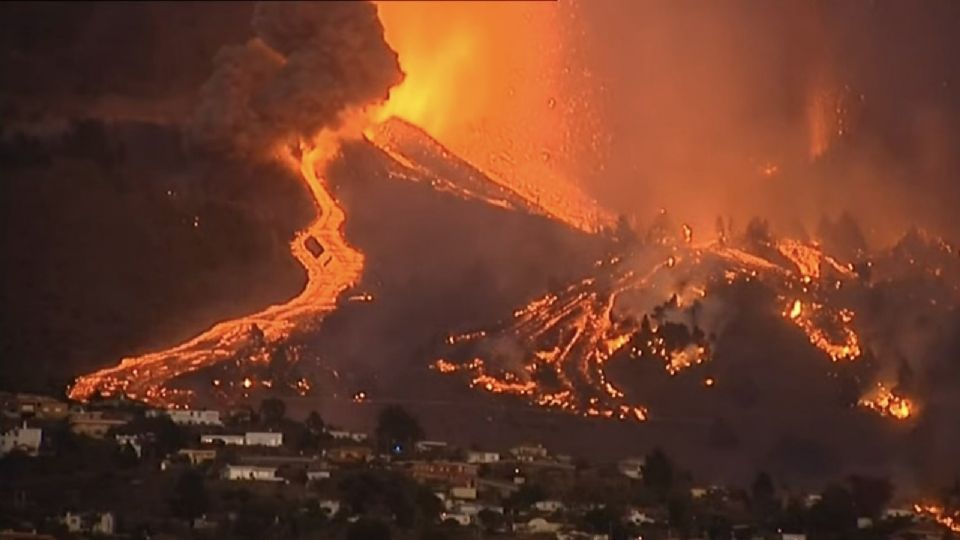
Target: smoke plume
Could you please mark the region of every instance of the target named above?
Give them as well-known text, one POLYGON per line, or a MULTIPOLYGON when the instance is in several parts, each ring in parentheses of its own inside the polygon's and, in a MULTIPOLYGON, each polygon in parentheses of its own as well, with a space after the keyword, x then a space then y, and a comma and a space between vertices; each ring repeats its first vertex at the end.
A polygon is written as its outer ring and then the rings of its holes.
POLYGON ((255 37, 243 45, 225 47, 216 55, 214 71, 202 90, 191 127, 192 139, 203 146, 248 155, 260 154, 277 141, 291 142, 312 136, 325 128, 336 126, 340 114, 350 108, 361 107, 386 98, 390 88, 402 80, 397 55, 385 42, 375 6, 368 2, 322 3, 267 2, 256 5, 252 21, 255 37))

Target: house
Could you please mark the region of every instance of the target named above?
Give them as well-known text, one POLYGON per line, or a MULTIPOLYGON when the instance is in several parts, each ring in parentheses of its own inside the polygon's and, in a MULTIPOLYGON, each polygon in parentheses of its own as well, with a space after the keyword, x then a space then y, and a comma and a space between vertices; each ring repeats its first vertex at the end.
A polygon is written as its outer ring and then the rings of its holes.
POLYGON ((131 414, 118 411, 77 411, 70 414, 69 419, 71 431, 79 435, 83 435, 95 438, 104 438, 111 429, 126 425, 132 418, 131 414))
POLYGON ((441 441, 435 441, 425 440, 416 442, 415 447, 416 451, 423 453, 427 453, 441 451, 448 447, 448 443, 441 441))
POLYGON ((699 499, 704 497, 708 494, 708 490, 706 488, 698 487, 691 487, 690 490, 690 494, 693 499, 699 499))
POLYGON ((477 497, 477 488, 474 486, 455 486, 450 488, 450 497, 454 499, 475 500, 477 497))
POLYGON ((643 467, 645 463, 644 458, 627 458, 619 461, 617 465, 619 472, 629 478, 639 480, 643 479, 643 467))
POLYGON ((520 486, 509 480, 502 480, 490 478, 477 478, 477 488, 482 492, 493 493, 502 498, 507 497, 520 490, 520 486))
POLYGON ((365 433, 345 431, 346 430, 327 430, 326 433, 336 440, 347 440, 359 443, 365 442, 369 436, 365 433))
POLYGON ((167 416, 175 423, 181 425, 214 425, 219 426, 223 424, 218 410, 206 409, 163 409, 161 410, 153 410, 147 411, 146 416, 151 417, 167 416))
POLYGON ((223 470, 221 474, 222 478, 228 480, 272 481, 275 482, 284 480, 277 476, 277 467, 260 466, 250 465, 227 465, 223 470))
POLYGON ((200 443, 206 445, 216 445, 220 444, 228 446, 233 445, 242 446, 245 444, 246 440, 244 435, 214 434, 205 434, 200 436, 200 443))
POLYGON ((308 481, 318 481, 332 478, 332 468, 329 464, 323 463, 316 463, 308 465, 306 473, 308 481))
POLYGON ((500 454, 497 452, 475 451, 468 451, 466 457, 467 463, 480 464, 490 464, 500 462, 500 454))
POLYGON ((538 501, 533 504, 533 508, 541 512, 550 513, 554 513, 565 509, 565 505, 561 501, 553 500, 541 500, 543 501, 538 501))
POLYGON ((797 533, 783 533, 781 536, 781 540, 806 540, 806 535, 797 533))
POLYGON ((540 517, 536 517, 525 523, 514 523, 513 527, 515 532, 530 534, 554 534, 560 531, 563 525, 560 523, 548 521, 547 519, 540 517))
POLYGON ((634 525, 655 524, 657 520, 652 517, 651 513, 639 508, 631 508, 624 514, 624 521, 634 525))
POLYGON ((446 512, 442 512, 440 516, 440 520, 442 523, 447 522, 454 522, 461 526, 469 526, 472 521, 472 517, 468 515, 460 513, 446 512))
POLYGON ((17 450, 25 453, 31 456, 38 456, 42 440, 42 429, 27 427, 25 423, 20 427, 15 427, 0 434, 0 455, 4 455, 12 451, 17 450))
POLYGON ((121 447, 128 446, 132 448, 138 458, 142 458, 143 450, 142 439, 141 435, 133 434, 134 435, 124 434, 117 434, 113 436, 116 444, 121 447))
POLYGON ((283 433, 279 432, 247 432, 244 436, 244 445, 249 446, 256 446, 279 447, 283 446, 283 433))
POLYGON ((96 535, 103 535, 108 536, 115 534, 116 522, 114 515, 110 512, 98 513, 80 513, 68 512, 63 516, 62 521, 69 532, 74 533, 90 533, 96 535))
POLYGON ((538 444, 534 445, 521 445, 510 449, 511 455, 518 461, 533 461, 545 459, 548 457, 548 452, 542 445, 538 444))
POLYGON ((609 535, 584 532, 574 530, 576 531, 568 531, 558 532, 556 535, 557 540, 609 540, 609 535))
POLYGON ((371 448, 364 446, 342 446, 329 449, 325 454, 328 460, 334 463, 347 464, 354 464, 365 463, 373 459, 373 452, 371 448))
POLYGON ((56 538, 50 535, 33 532, 22 532, 7 530, 0 530, 0 540, 57 540, 56 538))
POLYGON ((69 414, 69 404, 47 396, 31 394, 4 394, 0 399, 3 404, 3 414, 9 418, 23 419, 34 418, 44 420, 60 420, 66 418, 69 414))
POLYGON ((912 509, 898 508, 889 508, 884 511, 884 517, 888 519, 905 518, 911 518, 914 516, 914 512, 912 509))
POLYGON ((422 482, 435 482, 453 486, 475 487, 479 468, 474 464, 445 461, 416 461, 412 463, 411 476, 416 480, 422 482))
POLYGON ((177 454, 183 456, 190 462, 190 464, 195 466, 214 461, 217 456, 217 451, 214 449, 180 449, 177 454))
POLYGON ((318 501, 318 505, 321 512, 326 513, 330 517, 334 516, 339 513, 341 509, 341 505, 340 501, 329 499, 322 499, 318 501))

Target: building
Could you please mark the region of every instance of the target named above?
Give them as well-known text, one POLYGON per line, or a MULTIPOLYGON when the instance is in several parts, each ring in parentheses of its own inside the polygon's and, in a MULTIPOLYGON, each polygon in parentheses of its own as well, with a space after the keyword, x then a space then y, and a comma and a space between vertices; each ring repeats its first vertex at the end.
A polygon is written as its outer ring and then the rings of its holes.
POLYGON ((217 457, 217 453, 216 449, 180 449, 177 454, 183 456, 190 462, 190 464, 195 466, 214 461, 217 457))
POLYGON ((326 433, 336 440, 347 440, 360 443, 364 442, 368 439, 368 435, 365 433, 345 431, 346 430, 327 430, 326 433))
POLYGON ((450 495, 451 499, 470 500, 477 500, 477 488, 474 484, 470 486, 454 486, 450 488, 450 495))
POLYGON ((174 423, 181 425, 204 425, 221 426, 222 422, 219 411, 210 409, 165 409, 161 410, 152 410, 147 412, 148 417, 168 416, 174 423))
POLYGON ((72 432, 81 435, 97 438, 104 438, 111 429, 126 425, 133 418, 130 414, 117 411, 78 411, 72 413, 69 418, 70 426, 72 432))
POLYGON ((412 463, 411 475, 414 479, 421 482, 432 482, 461 487, 475 487, 478 474, 478 467, 474 464, 444 461, 417 461, 412 463))
POLYGON ((9 418, 22 419, 34 418, 44 420, 60 420, 66 418, 70 413, 68 404, 47 396, 31 394, 3 394, 0 399, 3 405, 3 414, 9 418))
POLYGON ((274 482, 283 481, 283 479, 277 476, 277 467, 258 466, 250 465, 227 465, 223 470, 221 474, 222 478, 227 480, 248 481, 270 481, 274 482))
POLYGON ((620 460, 617 465, 619 472, 629 478, 639 480, 643 478, 643 468, 645 463, 645 459, 641 457, 642 458, 631 458, 620 460))
POLYGON ((561 511, 565 509, 565 505, 561 501, 555 500, 541 500, 543 501, 538 501, 533 504, 534 509, 541 512, 548 513, 553 513, 561 511))
POLYGON ((453 512, 442 512, 440 516, 441 522, 452 522, 456 523, 461 526, 469 526, 472 521, 472 517, 466 514, 453 512))
POLYGON ((341 464, 354 464, 365 463, 373 459, 373 450, 365 446, 342 446, 329 449, 324 454, 330 462, 341 464))
POLYGON ((468 451, 466 457, 467 463, 478 464, 489 464, 498 463, 501 457, 498 452, 474 451, 468 451))
POLYGON ((205 434, 200 436, 200 443, 204 445, 230 445, 243 446, 245 443, 245 437, 242 435, 220 434, 205 434))
POLYGON ((247 432, 244 436, 244 445, 249 446, 256 446, 279 447, 283 446, 283 433, 279 432, 247 432))
POLYGON ((541 517, 536 517, 525 523, 514 523, 514 532, 532 534, 556 534, 562 528, 563 524, 549 521, 541 517))
POLYGON ((441 441, 433 441, 425 440, 416 442, 415 449, 419 452, 424 453, 428 453, 442 451, 448 447, 448 443, 441 441))
POLYGON ((42 429, 27 427, 25 423, 20 427, 15 427, 0 434, 0 455, 4 455, 15 450, 23 452, 31 456, 38 456, 42 440, 42 429))
POLYGON ((115 534, 116 522, 114 515, 110 512, 98 513, 81 513, 67 512, 61 520, 69 532, 74 533, 90 533, 96 535, 100 535, 109 536, 115 534))
POLYGON ((510 452, 517 461, 534 461, 546 459, 548 456, 548 452, 540 443, 535 445, 521 445, 510 449, 510 452))
POLYGON ((135 434, 131 435, 127 434, 116 434, 114 437, 116 444, 121 447, 126 446, 130 446, 133 450, 138 458, 142 458, 143 451, 142 438, 140 435, 135 434))
POLYGON ((327 514, 327 516, 332 517, 339 513, 341 509, 341 505, 340 501, 329 499, 323 499, 318 501, 318 505, 321 512, 327 514))

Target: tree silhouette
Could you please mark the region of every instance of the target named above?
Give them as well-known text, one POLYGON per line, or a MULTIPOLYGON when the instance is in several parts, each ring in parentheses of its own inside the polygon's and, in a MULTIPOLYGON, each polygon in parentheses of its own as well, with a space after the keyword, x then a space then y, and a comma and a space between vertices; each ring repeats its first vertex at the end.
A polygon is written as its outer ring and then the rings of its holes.
POLYGON ((262 401, 260 407, 260 415, 263 422, 270 425, 275 425, 279 423, 284 419, 286 411, 286 406, 283 400, 276 398, 267 398, 262 401))
POLYGON ((665 500, 673 485, 675 474, 675 469, 674 465, 667 455, 658 447, 646 456, 644 464, 642 467, 643 481, 644 486, 651 490, 661 501, 665 500))
POLYGON ((417 419, 399 405, 388 405, 381 410, 375 432, 377 442, 381 450, 399 452, 405 452, 417 441, 423 439, 424 432, 417 419))

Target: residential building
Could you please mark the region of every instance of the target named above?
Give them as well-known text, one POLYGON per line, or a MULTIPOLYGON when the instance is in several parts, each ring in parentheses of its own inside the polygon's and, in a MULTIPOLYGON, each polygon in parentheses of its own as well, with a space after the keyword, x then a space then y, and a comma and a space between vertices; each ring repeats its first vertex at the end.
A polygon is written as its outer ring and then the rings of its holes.
POLYGON ((104 438, 110 430, 127 424, 132 418, 131 414, 119 411, 77 411, 70 414, 69 419, 71 431, 79 435, 83 435, 95 438, 104 438))
POLYGON ((318 501, 319 509, 330 517, 334 516, 339 513, 341 509, 341 505, 340 501, 331 499, 322 499, 318 501))
POLYGON ((110 512, 96 513, 81 513, 67 512, 61 520, 69 532, 74 533, 88 533, 107 536, 115 534, 116 522, 114 515, 110 512))
POLYGON ((517 532, 531 534, 554 534, 560 531, 563 525, 563 524, 557 522, 553 522, 541 517, 536 517, 525 523, 514 523, 514 531, 517 532))
POLYGON ((25 423, 20 427, 14 427, 0 434, 0 455, 4 455, 12 451, 17 450, 25 453, 31 456, 38 456, 42 440, 42 429, 28 427, 25 423))
POLYGON ((68 404, 48 396, 32 394, 4 394, 0 395, 0 401, 4 415, 10 418, 23 419, 33 418, 45 420, 59 420, 65 418, 69 415, 69 408, 68 404))
POLYGON ((180 449, 177 454, 183 456, 190 462, 190 464, 195 466, 214 461, 217 456, 217 449, 180 449))
POLYGON ((450 497, 454 499, 471 500, 477 500, 477 490, 476 486, 472 485, 470 486, 454 486, 450 488, 450 497))
POLYGON ((347 464, 365 463, 373 459, 373 452, 371 448, 364 446, 342 446, 329 449, 324 453, 328 460, 334 463, 347 464))
POLYGON ((631 458, 620 460, 617 465, 619 471, 625 476, 629 478, 639 480, 643 478, 643 469, 645 462, 645 458, 639 457, 641 458, 631 458))
POLYGON ((283 479, 277 476, 277 467, 272 467, 248 465, 227 465, 223 470, 221 474, 222 478, 227 480, 258 481, 283 481, 283 479))
POLYGON ((326 433, 336 440, 348 440, 360 443, 364 442, 368 439, 368 435, 365 433, 345 431, 346 430, 327 430, 326 433))
POLYGON ((130 446, 133 450, 138 458, 142 458, 143 450, 142 438, 141 435, 135 434, 117 434, 113 436, 116 443, 119 447, 130 446))
POLYGON ((538 501, 533 504, 533 508, 541 512, 550 513, 554 513, 565 509, 565 505, 561 501, 555 500, 541 500, 543 501, 538 501))
POLYGON ((283 433, 279 432, 247 432, 244 436, 244 444, 247 446, 256 446, 279 447, 283 446, 283 433))
POLYGON ((446 512, 442 512, 440 516, 441 522, 454 522, 461 526, 469 526, 472 521, 472 517, 468 515, 462 513, 446 512))
POLYGON ((161 410, 152 410, 147 412, 147 416, 152 417, 167 416, 175 423, 182 425, 214 425, 218 426, 222 425, 220 411, 209 409, 163 409, 161 410))
POLYGON ((435 441, 425 440, 416 442, 415 447, 418 452, 425 453, 435 452, 444 450, 448 447, 448 443, 441 441, 435 441))
POLYGON ((459 462, 439 461, 417 461, 412 463, 411 474, 413 478, 421 482, 436 482, 454 486, 475 487, 478 473, 478 465, 459 462))
POLYGON ((517 461, 533 461, 545 459, 548 457, 548 452, 541 444, 531 445, 521 445, 510 449, 510 452, 517 461))
POLYGON ((200 436, 200 443, 207 445, 215 445, 220 444, 229 446, 232 445, 242 446, 246 443, 245 435, 217 434, 205 434, 200 436))
POLYGON ((499 462, 501 457, 498 452, 476 451, 467 451, 466 460, 468 463, 479 464, 491 464, 499 462))

